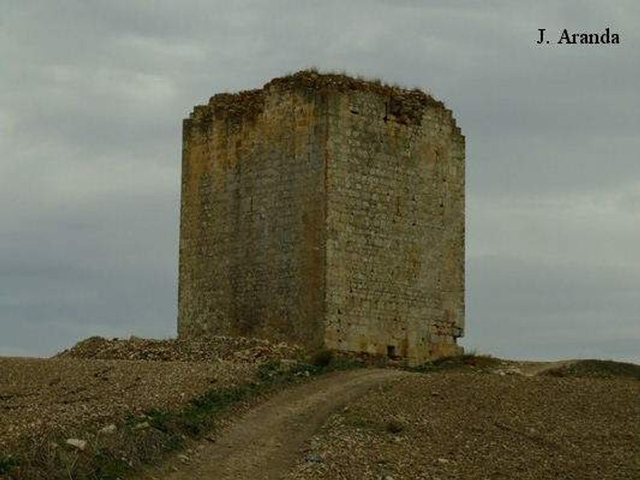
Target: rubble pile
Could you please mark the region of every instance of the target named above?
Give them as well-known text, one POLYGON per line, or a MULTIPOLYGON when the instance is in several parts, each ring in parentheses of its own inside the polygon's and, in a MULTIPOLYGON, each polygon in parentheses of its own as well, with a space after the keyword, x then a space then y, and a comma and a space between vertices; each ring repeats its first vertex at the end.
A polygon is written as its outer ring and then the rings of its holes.
POLYGON ((276 343, 261 339, 240 337, 215 336, 196 340, 168 339, 145 339, 137 337, 131 337, 127 339, 108 339, 98 336, 94 336, 79 342, 75 346, 56 355, 56 358, 72 358, 114 360, 180 361, 197 362, 207 362, 223 360, 247 363, 256 363, 275 360, 290 359, 298 359, 303 355, 303 351, 300 347, 284 343, 276 343))

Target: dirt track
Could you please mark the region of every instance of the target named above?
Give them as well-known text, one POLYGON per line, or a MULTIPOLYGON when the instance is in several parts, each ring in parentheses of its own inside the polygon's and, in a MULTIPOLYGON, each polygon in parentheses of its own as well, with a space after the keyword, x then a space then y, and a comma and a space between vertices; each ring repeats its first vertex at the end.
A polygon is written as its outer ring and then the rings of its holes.
POLYGON ((374 387, 412 375, 405 371, 377 370, 361 370, 332 374, 315 381, 282 392, 250 411, 227 429, 212 443, 201 444, 196 455, 181 457, 186 462, 179 466, 179 471, 173 471, 177 462, 166 465, 161 469, 144 473, 143 479, 183 480, 196 478, 224 480, 255 479, 265 480, 282 478, 290 469, 300 454, 300 450, 304 443, 322 424, 331 412, 347 404, 374 387))

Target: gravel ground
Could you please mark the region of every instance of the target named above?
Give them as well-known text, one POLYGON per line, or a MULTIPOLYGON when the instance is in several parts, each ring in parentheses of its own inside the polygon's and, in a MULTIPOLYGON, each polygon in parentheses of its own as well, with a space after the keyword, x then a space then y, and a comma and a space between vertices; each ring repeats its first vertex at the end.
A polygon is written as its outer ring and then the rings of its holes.
MULTIPOLYGON (((286 480, 351 479, 399 480, 404 479, 537 479, 599 479, 640 479, 640 383, 636 365, 626 378, 572 378, 575 362, 538 363, 498 361, 472 372, 446 371, 404 375, 396 381, 378 386, 328 418, 321 430, 306 443, 286 480), (554 366, 555 376, 543 376, 554 366)), ((300 357, 298 348, 248 339, 215 338, 190 344, 171 340, 106 340, 95 336, 51 359, 0 358, 0 460, 28 439, 95 438, 102 427, 127 421, 143 422, 142 413, 150 409, 178 408, 203 392, 254 382, 259 364, 266 361, 300 357)), ((619 375, 621 365, 606 365, 605 373, 619 375)), ((596 367, 584 364, 592 374, 596 367)), ((332 408, 335 399, 325 406, 332 408)), ((258 439, 260 445, 269 439, 258 439)))
POLYGON ((170 362, 103 360, 0 358, 0 451, 10 451, 10 446, 21 439, 48 436, 53 432, 77 438, 87 438, 106 425, 121 422, 129 415, 139 415, 147 409, 177 407, 206 390, 226 387, 253 380, 257 367, 252 364, 236 364, 228 362, 170 362))
POLYGON ((466 374, 449 372, 419 375, 373 391, 329 418, 320 432, 309 441, 306 449, 287 480, 332 479, 374 480, 429 479, 554 479, 640 479, 640 381, 627 379, 604 379, 529 377, 520 375, 466 374))
POLYGON ((269 361, 300 358, 302 350, 295 346, 258 339, 223 337, 219 336, 189 341, 172 339, 158 340, 133 337, 129 339, 110 339, 91 337, 50 359, 0 358, 0 460, 25 449, 25 444, 39 445, 43 440, 72 438, 92 440, 99 430, 111 424, 119 425, 152 409, 176 409, 206 391, 229 388, 255 381, 259 364, 269 361))

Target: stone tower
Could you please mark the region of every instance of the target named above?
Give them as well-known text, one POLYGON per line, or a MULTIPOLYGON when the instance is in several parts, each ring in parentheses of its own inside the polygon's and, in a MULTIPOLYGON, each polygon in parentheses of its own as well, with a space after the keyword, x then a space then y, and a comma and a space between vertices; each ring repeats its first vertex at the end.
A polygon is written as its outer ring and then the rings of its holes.
POLYGON ((178 333, 184 339, 205 334, 260 337, 294 342, 309 346, 403 357, 413 364, 462 350, 455 344, 464 327, 464 242, 465 140, 450 111, 427 94, 340 75, 304 71, 268 82, 262 89, 214 96, 207 105, 196 107, 183 126, 178 333))

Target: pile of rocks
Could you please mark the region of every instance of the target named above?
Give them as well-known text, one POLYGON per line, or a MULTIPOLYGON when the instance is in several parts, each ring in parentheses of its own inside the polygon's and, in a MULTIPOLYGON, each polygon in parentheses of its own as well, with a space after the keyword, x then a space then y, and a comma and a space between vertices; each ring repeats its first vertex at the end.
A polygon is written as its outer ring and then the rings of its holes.
POLYGON ((57 358, 72 358, 114 360, 180 361, 199 362, 206 362, 222 360, 255 363, 276 360, 301 358, 303 352, 300 347, 283 343, 274 343, 263 339, 217 336, 194 340, 170 339, 146 339, 135 337, 127 339, 110 339, 94 336, 80 342, 73 347, 56 355, 57 358))

